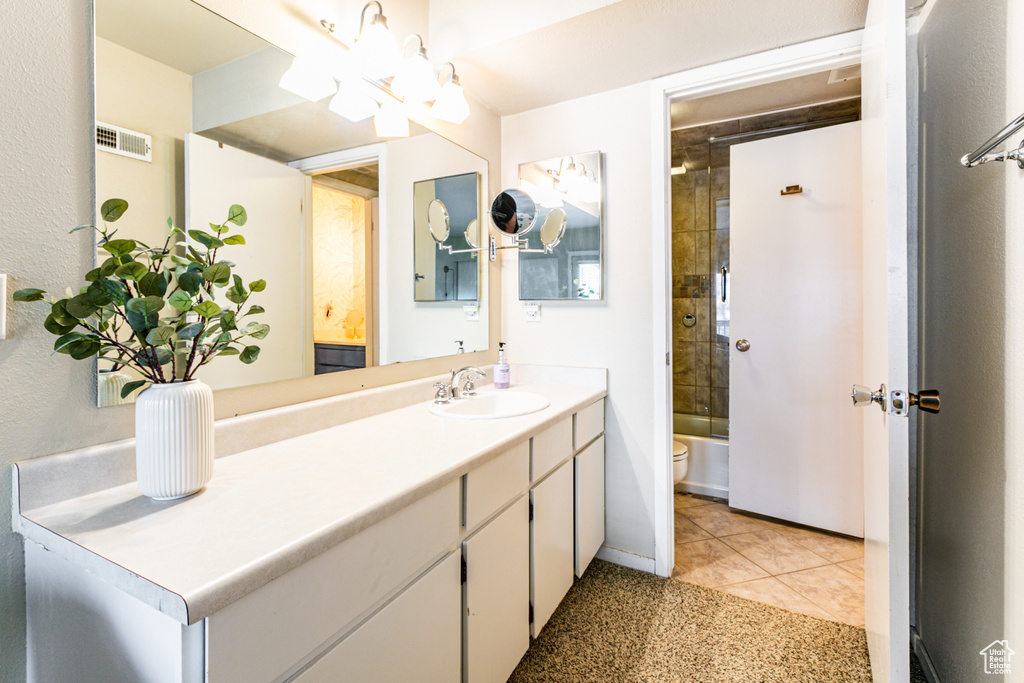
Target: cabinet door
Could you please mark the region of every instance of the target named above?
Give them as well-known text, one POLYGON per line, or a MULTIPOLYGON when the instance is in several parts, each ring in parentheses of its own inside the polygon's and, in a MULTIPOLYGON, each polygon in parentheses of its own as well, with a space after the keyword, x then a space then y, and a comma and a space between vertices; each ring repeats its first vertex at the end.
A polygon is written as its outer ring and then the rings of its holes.
POLYGON ((505 682, 529 647, 529 510, 527 496, 521 496, 516 502, 463 543, 466 565, 463 679, 469 683, 505 682))
POLYGON ((575 552, 574 535, 574 473, 573 460, 568 460, 530 492, 533 509, 533 519, 531 523, 531 602, 533 606, 533 622, 531 626, 531 636, 536 637, 570 588, 573 581, 575 552))
POLYGON ((461 657, 461 553, 455 551, 334 647, 295 680, 302 683, 337 683, 342 681, 385 683, 406 683, 410 681, 428 681, 440 683, 457 683, 460 679, 461 657))
POLYGON ((603 436, 574 458, 575 474, 576 531, 575 536, 575 572, 577 577, 581 577, 603 543, 605 534, 605 489, 604 444, 605 440, 603 436))

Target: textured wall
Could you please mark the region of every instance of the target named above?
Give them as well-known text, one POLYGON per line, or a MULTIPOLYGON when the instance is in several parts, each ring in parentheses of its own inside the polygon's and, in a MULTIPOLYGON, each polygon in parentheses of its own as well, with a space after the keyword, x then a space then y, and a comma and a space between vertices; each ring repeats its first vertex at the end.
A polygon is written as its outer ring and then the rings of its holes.
MULTIPOLYGON (((917 627, 941 681, 963 682, 993 680, 983 672, 980 650, 994 640, 1006 637, 1004 570, 1005 541, 1004 498, 1006 487, 1006 400, 1021 388, 1008 386, 1005 371, 1009 354, 1006 331, 1006 245, 1009 216, 1006 210, 1007 182, 1019 192, 1024 181, 1016 168, 994 165, 963 170, 957 160, 1007 123, 1006 81, 1012 74, 1003 40, 1008 0, 978 3, 967 0, 942 0, 936 4, 920 34, 921 90, 922 205, 924 314, 921 329, 921 387, 940 388, 944 401, 940 416, 922 415, 919 456, 919 563, 917 589, 917 627)), ((1010 645, 1021 651, 1017 640, 1010 645)))

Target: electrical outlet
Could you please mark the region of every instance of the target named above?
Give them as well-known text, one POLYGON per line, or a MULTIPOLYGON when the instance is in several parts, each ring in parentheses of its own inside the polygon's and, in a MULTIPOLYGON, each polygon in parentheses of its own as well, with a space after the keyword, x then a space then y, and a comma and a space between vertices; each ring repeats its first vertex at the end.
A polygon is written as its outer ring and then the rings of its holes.
POLYGON ((465 316, 466 321, 477 322, 480 320, 479 307, 478 305, 464 305, 463 308, 465 316))
POLYGON ((541 317, 540 304, 536 301, 528 301, 524 303, 524 310, 527 322, 541 322, 541 317))

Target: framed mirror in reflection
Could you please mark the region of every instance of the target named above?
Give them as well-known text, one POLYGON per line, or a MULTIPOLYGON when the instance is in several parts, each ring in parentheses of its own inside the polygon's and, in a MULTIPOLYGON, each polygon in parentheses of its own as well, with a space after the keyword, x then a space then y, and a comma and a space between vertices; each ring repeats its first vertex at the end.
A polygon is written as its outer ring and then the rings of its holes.
POLYGON ((414 298, 418 302, 461 301, 477 301, 479 297, 479 273, 482 261, 478 256, 480 205, 480 175, 475 172, 419 181, 414 184, 414 245, 415 249, 414 298))
POLYGON ((521 236, 528 244, 519 254, 519 299, 524 300, 599 300, 603 298, 602 244, 603 156, 600 151, 520 164, 519 169, 520 189, 528 194, 535 206, 534 228, 521 236))
MULTIPOLYGON (((149 243, 162 242, 168 219, 183 230, 204 229, 234 203, 245 206, 250 220, 239 232, 247 244, 232 255, 234 273, 268 281, 260 302, 272 331, 263 341, 259 362, 246 366, 233 357, 217 358, 199 376, 215 390, 455 354, 460 339, 466 352, 489 347, 485 268, 475 268, 479 318, 468 322, 460 306, 427 307, 414 305, 414 281, 407 275, 413 258, 414 183, 418 180, 470 174, 486 185, 487 161, 413 122, 407 138, 377 138, 372 120, 353 124, 328 110, 328 98, 312 103, 278 87, 292 56, 190 0, 96 0, 95 81, 97 126, 125 136, 138 134, 150 147, 140 156, 96 144, 96 206, 111 197, 124 197, 132 207, 119 226, 123 235, 149 243)), ((100 361, 99 405, 121 402, 106 385, 121 381, 100 361)))

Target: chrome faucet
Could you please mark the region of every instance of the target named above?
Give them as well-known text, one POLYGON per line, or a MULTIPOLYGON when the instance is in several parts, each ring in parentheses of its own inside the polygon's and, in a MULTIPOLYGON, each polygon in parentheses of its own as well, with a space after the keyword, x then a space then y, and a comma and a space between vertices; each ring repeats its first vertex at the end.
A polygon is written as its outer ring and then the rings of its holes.
POLYGON ((468 366, 457 371, 451 370, 451 377, 450 390, 452 399, 458 399, 476 395, 474 380, 486 377, 486 373, 478 368, 473 366, 468 366))

